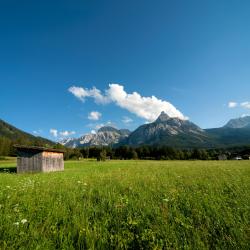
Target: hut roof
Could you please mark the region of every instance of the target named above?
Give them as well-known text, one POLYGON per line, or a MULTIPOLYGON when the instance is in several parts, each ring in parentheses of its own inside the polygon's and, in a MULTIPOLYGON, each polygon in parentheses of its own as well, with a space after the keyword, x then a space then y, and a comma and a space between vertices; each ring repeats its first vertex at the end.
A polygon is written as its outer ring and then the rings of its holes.
POLYGON ((43 147, 33 146, 18 145, 14 145, 15 148, 22 151, 37 152, 50 152, 65 153, 65 150, 61 149, 56 149, 43 147))

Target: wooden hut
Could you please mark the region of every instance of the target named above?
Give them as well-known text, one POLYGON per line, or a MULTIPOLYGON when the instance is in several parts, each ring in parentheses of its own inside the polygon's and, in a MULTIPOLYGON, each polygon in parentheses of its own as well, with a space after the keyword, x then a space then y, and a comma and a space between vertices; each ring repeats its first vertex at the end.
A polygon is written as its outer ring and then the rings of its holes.
POLYGON ((63 156, 64 154, 64 150, 56 149, 51 149, 42 147, 30 146, 22 146, 16 145, 15 147, 17 150, 17 173, 36 172, 42 172, 63 171, 64 169, 64 160, 63 156))

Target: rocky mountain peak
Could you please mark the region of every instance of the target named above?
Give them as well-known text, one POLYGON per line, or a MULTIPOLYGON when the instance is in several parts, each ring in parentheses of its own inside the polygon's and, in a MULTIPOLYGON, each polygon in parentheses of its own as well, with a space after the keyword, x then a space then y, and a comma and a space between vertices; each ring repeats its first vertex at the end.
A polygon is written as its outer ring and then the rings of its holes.
POLYGON ((201 145, 205 141, 207 141, 207 135, 204 130, 203 130, 193 123, 188 120, 184 120, 177 117, 171 117, 164 112, 162 112, 156 120, 156 121, 148 124, 144 124, 131 133, 127 140, 127 144, 132 145, 140 145, 144 144, 159 145, 169 145, 167 146, 178 145, 184 147, 188 147, 191 145, 201 145))
POLYGON ((163 122, 168 120, 171 118, 163 111, 162 111, 158 118, 157 118, 155 122, 163 122))
POLYGON ((245 128, 250 127, 250 116, 244 116, 246 117, 242 117, 234 119, 229 120, 229 122, 223 127, 228 128, 245 128))
POLYGON ((84 135, 79 138, 75 138, 67 140, 62 141, 61 144, 66 145, 64 146, 75 148, 75 147, 90 146, 106 146, 119 143, 120 141, 129 136, 130 132, 129 130, 125 129, 123 129, 119 130, 113 127, 109 126, 104 126, 99 129, 96 134, 90 134, 92 133, 86 134, 84 135))
POLYGON ((111 126, 105 126, 101 127, 98 131, 99 132, 117 132, 119 131, 115 128, 111 126))

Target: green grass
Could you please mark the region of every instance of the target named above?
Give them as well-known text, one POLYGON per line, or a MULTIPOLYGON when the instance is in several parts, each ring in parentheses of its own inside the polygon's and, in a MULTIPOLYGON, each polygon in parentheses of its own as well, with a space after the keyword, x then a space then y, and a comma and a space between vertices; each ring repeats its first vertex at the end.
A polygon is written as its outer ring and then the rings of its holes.
MULTIPOLYGON (((12 173, 0 172, 0 249, 149 249, 250 249, 250 161, 123 161, 109 161, 105 162, 87 161, 71 161, 65 163, 65 171, 56 173, 19 175, 12 173)), ((14 161, 1 161, 0 166, 3 168, 16 166, 14 161)))

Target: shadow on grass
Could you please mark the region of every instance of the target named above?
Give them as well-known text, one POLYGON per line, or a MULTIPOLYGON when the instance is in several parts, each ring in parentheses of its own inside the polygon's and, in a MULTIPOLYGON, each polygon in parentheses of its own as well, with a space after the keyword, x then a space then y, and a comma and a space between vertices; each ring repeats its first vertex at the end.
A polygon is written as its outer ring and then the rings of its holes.
POLYGON ((17 168, 15 167, 0 167, 0 174, 3 173, 17 173, 17 168))

